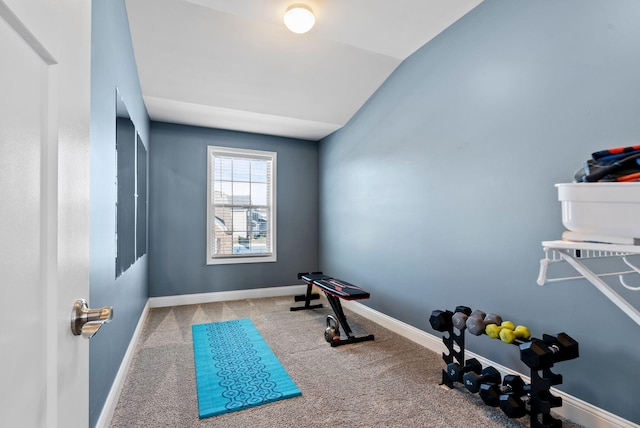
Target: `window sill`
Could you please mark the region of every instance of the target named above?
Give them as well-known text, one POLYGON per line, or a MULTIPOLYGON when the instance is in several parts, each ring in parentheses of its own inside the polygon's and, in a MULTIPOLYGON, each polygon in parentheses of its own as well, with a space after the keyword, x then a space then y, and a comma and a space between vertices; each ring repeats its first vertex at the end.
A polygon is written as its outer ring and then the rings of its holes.
POLYGON ((253 256, 239 257, 217 258, 211 258, 207 260, 207 265, 220 265, 237 264, 260 263, 271 263, 277 261, 276 255, 274 254, 270 256, 253 256))

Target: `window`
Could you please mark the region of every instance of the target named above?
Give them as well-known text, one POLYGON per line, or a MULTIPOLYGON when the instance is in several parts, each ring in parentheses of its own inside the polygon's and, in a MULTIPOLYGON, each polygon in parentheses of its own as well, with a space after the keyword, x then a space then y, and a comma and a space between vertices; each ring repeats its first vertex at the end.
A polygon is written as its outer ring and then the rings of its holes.
POLYGON ((276 184, 276 153, 269 152, 208 146, 208 195, 207 232, 207 264, 270 262, 276 261, 276 211, 275 206, 276 184))

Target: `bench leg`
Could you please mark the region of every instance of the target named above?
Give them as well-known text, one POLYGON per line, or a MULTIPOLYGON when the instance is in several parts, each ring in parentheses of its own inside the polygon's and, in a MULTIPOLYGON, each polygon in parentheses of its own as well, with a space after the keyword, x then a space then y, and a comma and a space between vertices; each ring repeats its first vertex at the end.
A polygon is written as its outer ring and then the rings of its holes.
POLYGON ((374 340, 374 335, 363 336, 359 337, 355 337, 347 321, 339 298, 338 298, 325 292, 325 294, 343 330, 347 336, 347 339, 334 340, 330 342, 332 347, 335 347, 347 344, 374 340))
POLYGON ((308 310, 311 309, 322 308, 323 306, 322 304, 318 304, 312 305, 309 303, 313 300, 317 300, 321 297, 316 293, 312 293, 312 284, 308 284, 306 294, 298 295, 294 296, 294 302, 304 301, 306 305, 297 307, 291 307, 290 311, 308 310))

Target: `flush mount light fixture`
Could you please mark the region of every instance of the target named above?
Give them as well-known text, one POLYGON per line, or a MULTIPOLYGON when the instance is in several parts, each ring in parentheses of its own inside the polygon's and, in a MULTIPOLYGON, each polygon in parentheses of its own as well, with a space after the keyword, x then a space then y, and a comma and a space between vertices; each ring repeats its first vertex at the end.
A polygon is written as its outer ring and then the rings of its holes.
POLYGON ((288 7, 284 17, 284 22, 288 29, 293 32, 299 34, 308 32, 315 24, 315 18, 312 9, 305 4, 297 3, 288 7))

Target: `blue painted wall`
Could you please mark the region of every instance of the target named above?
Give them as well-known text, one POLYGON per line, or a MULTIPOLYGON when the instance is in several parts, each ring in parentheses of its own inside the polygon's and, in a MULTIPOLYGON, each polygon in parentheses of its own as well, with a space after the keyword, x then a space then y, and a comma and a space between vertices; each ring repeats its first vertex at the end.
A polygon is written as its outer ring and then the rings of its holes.
POLYGON ((151 127, 150 171, 149 248, 150 296, 162 296, 247 289, 297 284, 296 272, 318 269, 318 237, 318 150, 316 142, 245 133, 152 122, 151 127), (206 229, 207 145, 271 151, 277 152, 277 262, 225 265, 206 265, 206 229))
MULTIPOLYGON (((575 170, 597 149, 640 143, 640 3, 634 0, 486 1, 404 62, 344 128, 320 142, 320 267, 326 272, 371 290, 370 306, 386 314, 429 332, 428 317, 433 309, 450 309, 462 304, 501 314, 507 319, 529 325, 535 335, 565 331, 580 341, 581 358, 555 366, 565 377, 560 388, 577 397, 640 424, 640 384, 635 382, 640 364, 640 328, 585 280, 557 283, 541 287, 536 284, 543 240, 559 239, 563 230, 555 183, 571 181, 575 170)), ((467 348, 520 371, 527 370, 519 361, 518 348, 482 337, 470 337, 467 348)), ((623 293, 640 309, 640 293, 623 293)))
POLYGON ((114 306, 114 320, 103 327, 90 343, 90 426, 95 426, 145 304, 148 296, 148 256, 142 257, 116 280, 115 275, 115 175, 116 156, 115 143, 115 117, 116 87, 118 87, 134 123, 144 142, 149 142, 149 119, 142 100, 136 65, 134 59, 124 0, 92 0, 92 72, 91 95, 91 196, 90 241, 90 295, 89 302, 92 307, 114 306))

